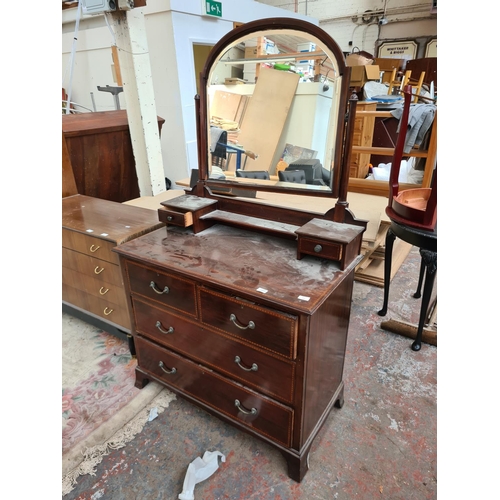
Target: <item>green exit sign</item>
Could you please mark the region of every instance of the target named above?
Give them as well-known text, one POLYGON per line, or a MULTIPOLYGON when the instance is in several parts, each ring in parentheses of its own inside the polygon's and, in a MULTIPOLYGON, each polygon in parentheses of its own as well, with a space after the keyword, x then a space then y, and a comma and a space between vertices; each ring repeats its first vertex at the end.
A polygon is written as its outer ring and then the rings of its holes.
POLYGON ((220 2, 212 0, 206 0, 204 1, 205 5, 205 9, 206 15, 208 15, 221 18, 222 16, 222 2, 220 2))

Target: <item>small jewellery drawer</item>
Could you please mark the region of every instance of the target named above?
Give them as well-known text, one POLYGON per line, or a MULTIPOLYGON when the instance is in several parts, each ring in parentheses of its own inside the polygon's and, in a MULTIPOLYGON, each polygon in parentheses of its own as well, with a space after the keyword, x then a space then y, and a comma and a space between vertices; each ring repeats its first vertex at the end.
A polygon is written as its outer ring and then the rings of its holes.
POLYGON ((93 236, 62 228, 62 246, 90 256, 104 260, 119 265, 119 256, 111 250, 116 247, 116 243, 93 236))
POLYGON ((170 210, 163 208, 158 209, 159 219, 162 222, 182 227, 188 227, 193 225, 193 217, 192 212, 183 213, 170 210))
POLYGON ((290 447, 293 428, 293 410, 288 407, 256 393, 223 377, 168 350, 160 347, 140 337, 136 337, 135 345, 140 369, 152 374, 169 385, 222 413, 231 419, 262 434, 286 447, 290 447))
POLYGON ((293 385, 295 369, 295 363, 282 358, 275 357, 224 336, 207 330, 196 324, 174 315, 163 309, 151 306, 137 299, 133 299, 133 308, 137 332, 192 359, 211 367, 259 391, 288 403, 293 402, 293 385))
POLYGON ((127 271, 132 294, 143 296, 161 303, 166 306, 189 315, 196 319, 197 316, 195 286, 194 282, 169 274, 161 273, 134 263, 127 261, 127 271))
POLYGON ((246 342, 292 359, 296 358, 298 322, 298 317, 263 307, 201 287, 199 292, 200 298, 201 323, 241 339, 246 342))
POLYGON ((76 251, 69 250, 63 247, 62 250, 62 263, 63 267, 69 268, 82 274, 98 278, 105 282, 117 285, 123 287, 122 276, 119 265, 103 260, 85 255, 76 251))
POLYGON ((342 245, 336 243, 319 241, 317 240, 310 240, 302 237, 299 241, 299 251, 303 253, 316 256, 321 258, 325 258, 337 261, 341 260, 342 256, 342 245))

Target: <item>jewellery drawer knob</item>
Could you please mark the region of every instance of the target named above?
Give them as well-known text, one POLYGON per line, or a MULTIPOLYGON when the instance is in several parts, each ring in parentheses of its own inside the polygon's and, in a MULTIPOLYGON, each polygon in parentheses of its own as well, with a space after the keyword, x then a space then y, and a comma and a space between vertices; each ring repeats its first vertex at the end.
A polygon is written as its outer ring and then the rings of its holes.
POLYGON ((314 252, 319 253, 323 250, 322 246, 318 244, 314 247, 314 252))
POLYGON ((169 334, 174 333, 174 329, 173 327, 169 327, 168 330, 165 330, 162 326, 161 322, 159 321, 157 321, 155 325, 157 329, 161 332, 165 334, 169 334))
POLYGON ((167 374, 175 374, 176 372, 176 368, 174 367, 171 369, 165 368, 165 366, 162 361, 160 361, 158 366, 167 374))
POLYGON ((154 281, 152 281, 150 282, 150 286, 156 294, 168 294, 169 292, 169 287, 167 286, 165 286, 163 290, 161 290, 159 289, 154 281))
POLYGON ((257 413, 257 409, 253 407, 251 410, 247 410, 247 409, 243 407, 238 399, 235 400, 235 405, 238 409, 241 412, 248 415, 256 415, 257 413))
POLYGON ((171 222, 173 219, 173 217, 171 216, 167 216, 167 221, 171 222))
POLYGON ((99 274, 103 272, 104 270, 104 268, 103 267, 99 268, 99 266, 96 266, 94 270, 94 271, 95 274, 99 274))
POLYGON ((248 325, 245 326, 238 322, 236 317, 234 314, 230 314, 230 319, 233 324, 240 329, 255 329, 255 324, 253 321, 249 321, 248 325))
POLYGON ((91 245, 89 250, 93 253, 97 251, 100 247, 99 245, 95 246, 93 244, 91 245))

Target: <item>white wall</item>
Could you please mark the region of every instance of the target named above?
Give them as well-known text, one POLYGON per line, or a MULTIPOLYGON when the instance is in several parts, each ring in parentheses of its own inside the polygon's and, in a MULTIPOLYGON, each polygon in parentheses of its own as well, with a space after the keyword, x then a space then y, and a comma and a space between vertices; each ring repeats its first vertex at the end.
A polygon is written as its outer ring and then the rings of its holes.
POLYGON ((285 9, 294 12, 297 7, 297 13, 306 14, 319 20, 319 24, 339 45, 344 52, 351 52, 353 46, 376 55, 376 40, 420 37, 425 36, 437 36, 437 15, 430 15, 431 5, 431 0, 348 0, 344 1, 322 0, 256 0, 260 3, 285 9), (380 27, 375 19, 368 23, 363 23, 362 16, 367 10, 384 12, 384 7, 388 24, 380 27), (352 18, 357 17, 356 23, 352 18))
MULTIPOLYGON (((156 105, 158 115, 166 120, 161 132, 161 143, 165 176, 174 181, 189 176, 190 169, 197 168, 196 127, 195 106, 196 80, 193 51, 193 43, 213 45, 233 27, 233 22, 244 22, 267 17, 296 17, 318 24, 316 20, 292 12, 261 4, 252 0, 223 0, 223 19, 201 16, 202 5, 201 0, 148 0, 147 6, 141 9, 144 14, 156 105)), ((114 43, 114 37, 107 25, 104 16, 85 16, 80 20, 73 65, 72 82, 70 86, 70 63, 75 31, 76 9, 69 9, 62 12, 62 63, 63 85, 67 90, 71 87, 71 100, 92 110, 91 92, 93 92, 97 111, 115 110, 114 98, 110 93, 97 91, 97 86, 116 86, 113 76, 111 47, 114 43)), ((127 109, 123 91, 119 96, 121 109, 127 109)))

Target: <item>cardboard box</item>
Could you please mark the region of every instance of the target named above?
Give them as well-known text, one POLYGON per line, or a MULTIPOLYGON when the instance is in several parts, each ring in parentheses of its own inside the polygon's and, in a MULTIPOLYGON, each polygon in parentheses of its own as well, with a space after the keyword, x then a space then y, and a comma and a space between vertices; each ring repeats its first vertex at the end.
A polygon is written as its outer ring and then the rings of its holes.
POLYGON ((362 87, 367 81, 380 79, 380 69, 378 65, 372 65, 356 66, 351 67, 351 73, 350 86, 357 87, 362 87))
POLYGON ((256 58, 257 56, 257 47, 246 47, 245 50, 245 59, 252 58, 256 58))
POLYGON ((369 58, 362 54, 358 53, 351 53, 353 54, 349 54, 346 58, 346 65, 349 66, 359 66, 370 65, 373 63, 373 59, 369 58))

